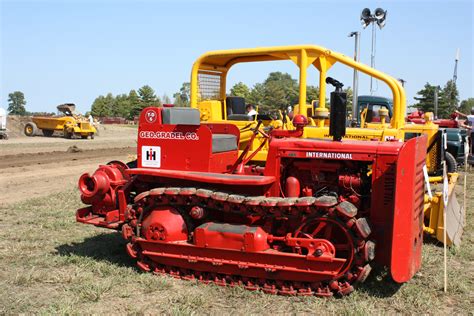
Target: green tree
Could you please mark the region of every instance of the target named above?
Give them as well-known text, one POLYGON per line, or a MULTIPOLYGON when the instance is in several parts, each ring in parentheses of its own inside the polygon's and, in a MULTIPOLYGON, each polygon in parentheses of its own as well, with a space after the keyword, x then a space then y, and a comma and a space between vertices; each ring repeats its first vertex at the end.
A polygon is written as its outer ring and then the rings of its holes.
POLYGON ((155 94, 155 92, 150 86, 146 85, 145 85, 139 89, 138 92, 143 108, 149 106, 160 106, 161 104, 159 100, 155 94))
POLYGON ((298 102, 299 91, 299 87, 297 81, 291 77, 291 75, 287 73, 277 72, 271 72, 263 84, 264 86, 264 100, 261 106, 262 110, 269 110, 286 109, 288 105, 292 105, 292 106, 298 102))
POLYGON ((417 98, 415 95, 414 99, 419 102, 412 105, 412 106, 425 112, 434 112, 434 101, 435 89, 438 88, 438 114, 440 109, 443 105, 441 104, 442 98, 441 99, 442 91, 440 86, 434 86, 427 82, 421 90, 417 92, 417 98))
MULTIPOLYGON (((258 106, 260 112, 272 112, 276 110, 286 110, 289 105, 293 107, 299 103, 299 85, 297 80, 292 78, 290 74, 279 72, 271 72, 263 83, 257 83, 250 89, 244 83, 240 82, 234 85, 230 91, 230 95, 237 96, 241 96, 246 98, 246 102, 258 106)), ((306 101, 309 105, 313 101, 319 100, 319 87, 308 85, 306 93, 307 97, 306 101)), ((351 95, 352 91, 349 87, 348 91, 351 95)), ((328 103, 328 99, 326 97, 326 103, 328 103)))
POLYGON ((311 104, 312 101, 316 101, 319 100, 319 87, 315 87, 315 86, 310 85, 308 86, 307 87, 307 103, 310 104, 311 104))
POLYGON ((160 99, 155 95, 155 91, 149 86, 145 85, 138 90, 138 102, 132 101, 133 106, 130 113, 130 118, 132 118, 136 116, 139 116, 140 112, 145 108, 151 106, 160 106, 162 105, 160 99))
POLYGON ((470 114, 472 109, 474 109, 474 98, 469 98, 467 99, 462 101, 459 108, 459 111, 465 114, 470 114))
POLYGON ((440 86, 436 86, 429 84, 431 83, 426 83, 423 89, 417 92, 418 97, 413 98, 418 101, 418 103, 411 105, 426 112, 434 112, 434 101, 435 89, 438 88, 438 117, 443 118, 447 118, 457 107, 459 100, 459 94, 455 83, 450 79, 445 85, 442 90, 440 86))
POLYGON ((352 114, 352 108, 353 96, 353 92, 351 87, 348 87, 342 90, 346 93, 347 101, 346 110, 347 108, 347 114, 352 114))
POLYGON ((107 103, 104 96, 102 95, 101 95, 95 99, 91 107, 91 112, 92 116, 103 117, 107 116, 111 116, 111 110, 107 105, 107 103))
POLYGON ((438 116, 443 117, 449 117, 450 114, 456 110, 459 102, 459 93, 456 84, 453 80, 449 80, 444 87, 443 90, 442 98, 443 98, 442 102, 444 106, 441 113, 439 111, 438 116))
POLYGON ((236 84, 231 88, 230 93, 231 96, 244 97, 242 98, 248 99, 248 98, 250 94, 250 90, 248 86, 241 82, 240 82, 236 84))
POLYGON ((109 116, 116 116, 117 113, 116 112, 115 104, 116 102, 115 98, 112 93, 109 93, 105 96, 104 101, 104 105, 109 116))
POLYGON ((175 93, 173 96, 174 99, 173 104, 178 107, 184 107, 188 106, 182 99, 180 94, 179 93, 175 93))
MULTIPOLYGON (((295 106, 299 101, 299 85, 297 80, 293 79, 290 74, 279 72, 271 72, 263 83, 258 83, 253 86, 246 98, 247 102, 259 106, 259 111, 274 111, 280 109, 286 110, 288 106, 295 106)), ((309 104, 314 100, 319 100, 319 87, 309 85, 307 88, 307 103, 309 104)), ((236 95, 245 95, 245 84, 240 82, 231 89, 231 94, 236 95)))
POLYGON ((128 118, 131 110, 131 103, 127 94, 120 94, 122 95, 117 95, 115 98, 113 114, 115 116, 124 118, 128 118))
POLYGON ((9 114, 18 115, 25 115, 26 111, 25 107, 26 103, 25 98, 23 92, 19 91, 15 91, 15 92, 9 94, 8 103, 8 110, 9 114))
POLYGON ((247 103, 254 104, 256 105, 263 104, 265 97, 264 85, 261 83, 256 83, 250 91, 249 95, 247 99, 247 103))
POLYGON ((128 99, 130 104, 130 108, 127 119, 132 119, 141 111, 140 100, 140 99, 136 91, 137 90, 131 89, 128 95, 128 99))
POLYGON ((188 107, 190 103, 190 83, 188 82, 184 82, 181 87, 179 92, 177 92, 173 94, 174 102, 175 105, 181 107, 188 107))

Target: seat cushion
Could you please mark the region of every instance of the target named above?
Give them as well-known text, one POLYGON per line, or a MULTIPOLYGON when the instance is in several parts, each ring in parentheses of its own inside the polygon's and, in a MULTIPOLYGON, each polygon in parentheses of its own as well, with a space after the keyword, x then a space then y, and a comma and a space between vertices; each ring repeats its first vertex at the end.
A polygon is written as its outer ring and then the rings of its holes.
POLYGON ((177 124, 190 125, 200 125, 200 113, 198 109, 182 107, 174 107, 170 108, 162 108, 162 120, 163 124, 172 124, 179 125, 177 124))
POLYGON ((237 138, 235 135, 227 134, 213 134, 212 137, 212 153, 226 152, 227 151, 237 150, 237 138))

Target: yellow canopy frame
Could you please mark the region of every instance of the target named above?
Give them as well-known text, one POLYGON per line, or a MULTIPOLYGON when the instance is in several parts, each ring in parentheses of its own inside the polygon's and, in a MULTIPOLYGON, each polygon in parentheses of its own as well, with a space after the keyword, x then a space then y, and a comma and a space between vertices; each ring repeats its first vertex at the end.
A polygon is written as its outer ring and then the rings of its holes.
POLYGON ((326 73, 337 61, 351 68, 355 69, 386 83, 392 92, 393 106, 393 117, 391 121, 391 127, 397 129, 401 128, 404 124, 404 119, 406 108, 405 91, 398 80, 364 64, 355 61, 351 58, 320 46, 312 45, 296 45, 291 46, 261 47, 257 48, 222 50, 208 52, 200 56, 193 65, 191 76, 190 99, 191 107, 197 108, 198 102, 198 73, 215 72, 220 74, 220 99, 225 101, 226 93, 226 80, 227 74, 232 66, 239 63, 268 61, 291 60, 299 67, 299 108, 302 113, 307 113, 306 91, 307 83, 307 69, 311 64, 318 69, 320 74, 319 81, 320 94, 319 99, 319 109, 325 109, 326 85, 326 73))

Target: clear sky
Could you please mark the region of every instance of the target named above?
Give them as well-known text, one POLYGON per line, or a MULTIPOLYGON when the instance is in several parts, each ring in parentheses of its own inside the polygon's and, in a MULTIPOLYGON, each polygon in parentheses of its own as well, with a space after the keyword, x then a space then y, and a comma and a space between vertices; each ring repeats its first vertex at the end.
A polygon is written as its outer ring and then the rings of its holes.
MULTIPOLYGON (((372 10, 378 7, 388 10, 386 26, 377 35, 376 67, 392 76, 406 80, 406 88, 409 105, 414 102, 413 97, 427 82, 443 86, 453 75, 455 53, 459 47, 461 56, 458 68, 458 84, 461 100, 474 96, 473 79, 473 1, 357 1, 276 1, 79 1, 14 1, 0 0, 1 72, 0 107, 7 108, 8 93, 18 90, 24 92, 28 111, 55 111, 56 104, 75 102, 81 112, 89 110, 93 101, 98 95, 127 93, 146 84, 152 86, 160 97, 165 93, 171 97, 189 77, 192 64, 197 57, 208 50, 295 44, 316 44, 352 56, 354 41, 346 36, 352 31, 361 31, 361 62, 370 64, 371 27, 363 30, 359 20, 361 10, 366 6, 372 10)), ((249 85, 263 81, 271 71, 287 71, 297 78, 297 68, 288 61, 237 66, 229 73, 230 85, 240 80, 249 85)), ((347 86, 352 86, 352 71, 341 66, 335 68, 329 73, 347 86)), ((362 77, 359 87, 360 94, 369 93, 369 80, 362 77)), ((376 95, 389 95, 381 82, 376 95)), ((316 73, 310 76, 316 86, 316 73)))

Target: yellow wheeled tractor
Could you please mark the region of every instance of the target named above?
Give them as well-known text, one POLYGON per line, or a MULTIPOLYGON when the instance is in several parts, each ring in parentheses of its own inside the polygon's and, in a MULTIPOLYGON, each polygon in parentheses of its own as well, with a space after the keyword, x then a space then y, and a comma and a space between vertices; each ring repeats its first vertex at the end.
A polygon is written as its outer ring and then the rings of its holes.
POLYGON ((26 136, 35 136, 40 130, 44 136, 51 137, 55 131, 62 132, 65 138, 70 138, 68 139, 79 137, 85 139, 89 137, 93 139, 97 131, 93 125, 84 117, 74 113, 75 109, 75 104, 64 104, 57 106, 57 109, 64 114, 64 116, 56 117, 32 117, 32 120, 25 125, 24 131, 26 136))
MULTIPOLYGON (((416 134, 427 134, 431 145, 438 128, 430 125, 422 126, 407 126, 404 118, 406 110, 406 98, 404 89, 396 79, 366 65, 359 63, 344 55, 316 45, 300 45, 296 46, 263 47, 258 48, 212 51, 204 54, 197 59, 193 66, 191 76, 191 106, 200 110, 201 121, 208 123, 231 122, 240 129, 239 147, 241 155, 245 148, 246 159, 265 165, 268 152, 268 132, 273 131, 272 135, 278 135, 274 129, 294 131, 293 137, 310 138, 330 138, 330 128, 328 124, 332 115, 326 107, 326 83, 341 87, 340 83, 326 75, 333 65, 339 63, 362 72, 387 84, 392 93, 393 111, 391 120, 385 110, 380 112, 381 122, 373 124, 369 123, 362 127, 347 127, 343 138, 371 141, 404 141, 416 134), (278 120, 266 115, 247 116, 245 112, 245 99, 236 97, 227 97, 226 92, 226 79, 229 71, 235 64, 252 62, 277 61, 288 60, 293 62, 299 67, 299 102, 294 108, 294 117, 306 117, 304 122, 292 122, 287 115, 281 114, 278 120), (316 103, 306 97, 307 77, 307 70, 311 65, 319 71, 319 81, 320 95, 316 103), (261 122, 260 133, 256 136, 255 129, 259 121, 261 122), (304 128, 297 127, 302 124, 304 128)), ((443 226, 442 200, 434 198, 439 194, 435 192, 432 198, 427 198, 419 203, 425 203, 425 231, 442 242, 443 226), (430 224, 435 217, 442 226, 430 224)), ((463 216, 463 208, 455 207, 451 210, 457 215, 447 218, 447 244, 451 245, 462 230, 463 223, 449 224, 451 220, 456 221, 463 216)), ((440 166, 429 156, 425 165, 432 171, 440 166)), ((454 188, 457 177, 455 176, 450 178, 454 188)), ((449 200, 455 200, 454 189, 449 200)), ((451 203, 448 208, 452 207, 458 203, 451 203)), ((431 149, 428 145, 427 152, 431 149)))
MULTIPOLYGON (((407 122, 402 128, 404 132, 404 141, 422 134, 428 136, 428 144, 426 165, 428 172, 431 176, 441 175, 443 171, 442 163, 445 159, 447 166, 448 173, 453 173, 457 171, 457 167, 456 158, 450 152, 446 150, 447 145, 447 135, 445 129, 441 129, 438 125, 434 123, 434 114, 428 111, 424 116, 424 122, 417 124, 407 122)), ((390 99, 380 97, 366 96, 362 96, 363 101, 358 104, 356 108, 356 113, 360 113, 360 119, 357 124, 361 127, 365 128, 380 129, 389 128, 392 109, 392 103, 390 99)))

